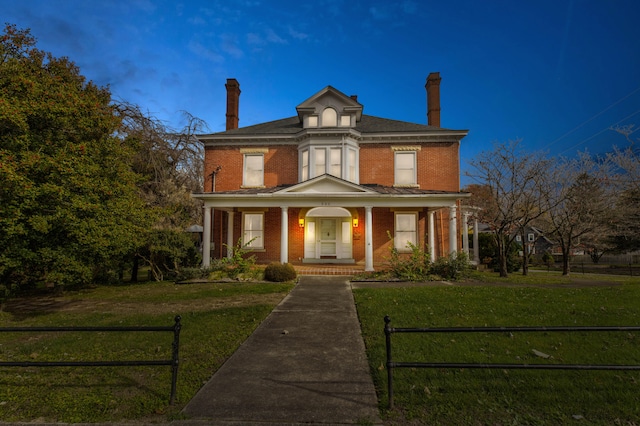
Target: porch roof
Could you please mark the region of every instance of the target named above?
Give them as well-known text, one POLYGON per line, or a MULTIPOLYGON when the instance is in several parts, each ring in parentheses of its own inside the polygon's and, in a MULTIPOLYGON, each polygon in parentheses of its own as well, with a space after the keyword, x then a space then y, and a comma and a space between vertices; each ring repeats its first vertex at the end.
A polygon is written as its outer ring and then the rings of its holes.
POLYGON ((246 207, 305 207, 328 206, 357 207, 369 206, 374 207, 447 207, 455 205, 456 201, 470 196, 470 193, 453 191, 431 190, 409 187, 392 187, 375 184, 369 184, 357 185, 329 175, 325 175, 302 183, 261 188, 246 188, 229 191, 201 193, 192 194, 193 197, 204 201, 205 206, 221 208, 246 207), (327 181, 334 186, 327 190, 327 181), (314 190, 322 185, 323 191, 314 190))

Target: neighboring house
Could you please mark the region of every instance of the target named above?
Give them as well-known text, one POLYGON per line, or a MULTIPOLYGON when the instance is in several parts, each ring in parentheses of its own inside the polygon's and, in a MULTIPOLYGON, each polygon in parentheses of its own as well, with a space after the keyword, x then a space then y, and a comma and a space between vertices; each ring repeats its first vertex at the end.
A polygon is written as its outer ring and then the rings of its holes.
POLYGON ((551 253, 553 246, 554 248, 555 243, 545 236, 543 231, 533 226, 527 226, 515 239, 522 249, 519 253, 522 257, 525 250, 531 257, 536 255, 541 256, 547 253, 551 253), (523 234, 524 236, 524 242, 523 239, 523 234))
POLYGON ((434 259, 459 249, 459 200, 470 194, 460 192, 459 146, 467 130, 451 130, 440 127, 439 73, 431 73, 426 81, 428 125, 399 121, 363 114, 364 107, 355 96, 347 96, 329 85, 297 106, 294 116, 238 129, 240 86, 235 79, 227 79, 227 131, 197 136, 205 145, 205 191, 193 195, 204 202, 203 266, 208 266, 211 258, 231 256, 230 248, 240 242, 248 247, 261 263, 276 261, 292 263, 347 263, 363 265, 368 272, 387 262, 392 244, 400 251, 409 251, 408 242, 430 250, 434 259))

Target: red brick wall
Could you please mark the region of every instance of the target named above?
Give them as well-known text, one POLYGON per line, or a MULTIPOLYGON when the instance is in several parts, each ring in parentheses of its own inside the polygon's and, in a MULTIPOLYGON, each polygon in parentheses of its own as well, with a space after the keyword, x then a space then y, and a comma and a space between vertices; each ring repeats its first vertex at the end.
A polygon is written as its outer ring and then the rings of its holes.
MULTIPOLYGON (((247 146, 236 145, 229 147, 205 147, 205 183, 204 188, 205 192, 212 192, 212 182, 211 175, 218 165, 223 167, 216 176, 215 191, 221 191, 236 190, 241 188, 243 180, 243 166, 244 156, 241 152, 240 148, 247 148, 247 146)), ((269 148, 268 152, 264 154, 264 185, 268 187, 298 183, 298 154, 296 146, 278 146, 269 148)))
MULTIPOLYGON (((421 189, 427 189, 453 191, 459 191, 459 176, 458 143, 431 143, 422 145, 421 149, 417 152, 417 175, 418 183, 421 189)), ((377 184, 387 186, 394 186, 394 152, 391 144, 361 144, 360 155, 360 184, 377 184)), ((413 145, 409 143, 404 145, 413 145)))

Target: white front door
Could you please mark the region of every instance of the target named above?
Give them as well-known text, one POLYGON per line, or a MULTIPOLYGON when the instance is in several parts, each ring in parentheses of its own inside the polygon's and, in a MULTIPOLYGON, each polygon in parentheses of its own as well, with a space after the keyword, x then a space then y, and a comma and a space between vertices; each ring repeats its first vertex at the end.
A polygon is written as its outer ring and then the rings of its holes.
POLYGON ((321 258, 326 257, 337 257, 337 245, 338 241, 337 230, 337 220, 333 218, 319 218, 319 225, 317 228, 317 241, 319 246, 318 249, 321 258))

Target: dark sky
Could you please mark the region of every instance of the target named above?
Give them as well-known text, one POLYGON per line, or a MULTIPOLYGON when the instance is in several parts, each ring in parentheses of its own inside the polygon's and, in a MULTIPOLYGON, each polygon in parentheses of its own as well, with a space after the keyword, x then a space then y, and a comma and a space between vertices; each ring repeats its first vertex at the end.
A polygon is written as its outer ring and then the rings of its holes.
POLYGON ((525 149, 549 151, 549 155, 574 156, 579 150, 600 153, 627 142, 610 127, 640 123, 640 1, 634 0, 412 0, 400 1, 316 0, 312 1, 266 0, 202 0, 196 1, 108 0, 0 0, 2 21, 31 29, 39 48, 72 59, 87 78, 100 85, 109 86, 114 97, 135 103, 177 129, 182 126, 180 111, 186 111, 206 121, 213 132, 224 130, 226 78, 237 78, 241 85, 240 126, 245 126, 295 115, 296 106, 329 84, 348 95, 357 94, 366 114, 426 124, 425 79, 430 72, 441 72, 441 127, 470 130, 461 147, 461 167, 468 171, 468 164, 479 152, 492 149, 492 143, 522 138, 525 149))

